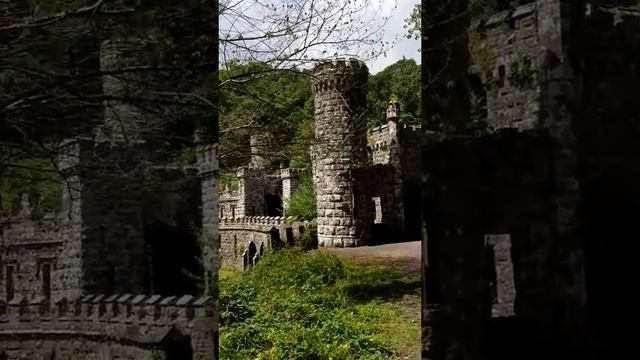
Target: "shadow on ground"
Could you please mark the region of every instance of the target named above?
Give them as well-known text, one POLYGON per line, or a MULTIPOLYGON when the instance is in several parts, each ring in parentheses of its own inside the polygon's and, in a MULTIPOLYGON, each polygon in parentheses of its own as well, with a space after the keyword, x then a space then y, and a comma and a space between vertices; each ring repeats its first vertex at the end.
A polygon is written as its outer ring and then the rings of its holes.
POLYGON ((420 277, 415 275, 407 275, 385 266, 370 266, 362 266, 361 271, 351 280, 351 284, 345 288, 346 293, 356 301, 363 302, 367 302, 375 299, 386 300, 401 299, 406 295, 420 295, 422 283, 420 277))

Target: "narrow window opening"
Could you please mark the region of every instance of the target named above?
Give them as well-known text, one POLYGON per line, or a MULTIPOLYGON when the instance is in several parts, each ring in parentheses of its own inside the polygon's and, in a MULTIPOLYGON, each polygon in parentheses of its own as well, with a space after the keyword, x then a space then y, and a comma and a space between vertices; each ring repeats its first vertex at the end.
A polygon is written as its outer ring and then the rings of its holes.
POLYGON ((41 274, 42 286, 41 290, 42 294, 45 298, 50 298, 51 296, 51 264, 47 262, 45 262, 41 264, 41 274))
POLYGON ((353 185, 352 192, 352 200, 353 218, 354 220, 359 218, 357 202, 358 194, 357 188, 354 186, 353 185))
POLYGON ((16 271, 15 265, 7 265, 6 268, 6 282, 5 280, 6 287, 5 291, 6 295, 6 300, 7 302, 13 299, 14 295, 15 287, 14 281, 15 269, 16 271))
POLYGON ((498 82, 499 86, 504 86, 504 82, 506 77, 506 69, 505 65, 500 65, 498 68, 498 82))
POLYGON ((495 277, 492 284, 490 285, 493 298, 492 317, 507 317, 515 314, 514 308, 516 295, 515 281, 511 251, 511 239, 509 234, 494 234, 492 235, 485 235, 485 244, 490 252, 489 263, 495 273, 495 277))
POLYGON ((382 222, 382 214, 381 197, 373 197, 372 199, 374 208, 375 210, 375 214, 374 223, 377 224, 381 224, 382 222))

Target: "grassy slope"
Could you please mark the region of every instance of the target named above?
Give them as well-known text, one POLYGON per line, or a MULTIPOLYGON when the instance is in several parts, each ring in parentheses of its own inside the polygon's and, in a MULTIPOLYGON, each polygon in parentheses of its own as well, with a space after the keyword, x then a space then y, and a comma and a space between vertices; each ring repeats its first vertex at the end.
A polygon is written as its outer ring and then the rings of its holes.
POLYGON ((241 274, 223 268, 220 274, 221 346, 221 359, 394 359, 415 353, 415 349, 420 341, 419 319, 406 303, 406 298, 415 298, 419 295, 421 283, 418 276, 403 274, 384 266, 357 264, 323 251, 304 253, 293 250, 283 250, 265 257, 254 270, 241 274))

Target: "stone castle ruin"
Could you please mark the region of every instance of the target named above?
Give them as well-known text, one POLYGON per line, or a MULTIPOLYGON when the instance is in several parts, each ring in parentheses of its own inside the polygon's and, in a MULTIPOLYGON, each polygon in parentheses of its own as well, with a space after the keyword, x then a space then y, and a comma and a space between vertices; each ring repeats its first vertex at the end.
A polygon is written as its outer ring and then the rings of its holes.
MULTIPOLYGON (((144 108, 133 104, 110 100, 104 104, 103 121, 88 135, 71 137, 60 144, 56 164, 63 177, 62 209, 56 213, 40 213, 25 199, 20 213, 0 220, 0 359, 214 359, 218 355, 214 347, 217 328, 214 302, 203 280, 216 275, 215 249, 209 249, 203 240, 218 236, 217 146, 200 137, 193 146, 197 159, 194 165, 175 164, 157 139, 157 132, 147 133, 148 128, 160 132, 170 125, 159 115, 152 116, 144 108)), ((135 52, 136 40, 96 40, 100 48, 96 68, 109 69, 121 62, 129 65, 144 64, 148 55, 135 52)), ((115 76, 104 75, 102 84, 105 94, 115 95, 129 91, 127 82, 115 76)))
MULTIPOLYGON (((321 63, 314 70, 312 86, 315 97, 315 144, 311 147, 312 171, 316 194, 318 216, 312 223, 317 226, 319 247, 350 247, 370 244, 392 238, 396 240, 408 238, 419 239, 419 191, 419 129, 398 123, 399 104, 391 103, 387 112, 387 124, 368 131, 362 111, 366 108, 366 96, 368 69, 362 61, 351 59, 340 59, 321 63)), ((286 203, 300 184, 300 175, 306 170, 293 168, 282 168, 278 175, 268 175, 266 169, 270 164, 269 160, 259 155, 260 137, 251 137, 251 159, 249 165, 237 169, 238 190, 226 189, 220 193, 220 210, 221 260, 223 264, 245 268, 258 260, 263 250, 293 242, 310 224, 297 222, 286 217, 286 203)))
MULTIPOLYGON (((637 357, 640 319, 635 292, 629 286, 637 277, 636 262, 638 232, 636 214, 640 213, 638 157, 640 153, 637 102, 635 98, 640 86, 639 69, 640 11, 558 0, 539 0, 495 16, 473 28, 490 60, 475 70, 486 91, 488 133, 481 135, 440 137, 436 129, 424 129, 422 157, 424 182, 422 189, 425 228, 425 301, 423 309, 424 359, 608 359, 637 357)), ((441 116, 440 109, 424 106, 427 116, 441 116)))

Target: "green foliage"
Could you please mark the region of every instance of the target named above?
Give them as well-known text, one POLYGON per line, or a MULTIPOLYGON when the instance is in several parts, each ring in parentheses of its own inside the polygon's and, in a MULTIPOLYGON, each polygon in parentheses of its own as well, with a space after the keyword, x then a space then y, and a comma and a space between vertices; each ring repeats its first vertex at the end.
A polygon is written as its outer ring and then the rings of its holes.
POLYGON ((482 74, 491 74, 495 66, 494 56, 491 50, 486 45, 483 41, 481 34, 477 31, 469 31, 469 47, 471 58, 472 63, 478 67, 482 74))
POLYGON ((189 148, 185 148, 177 150, 174 155, 170 161, 178 164, 185 165, 192 165, 196 164, 196 160, 197 154, 196 149, 192 147, 187 147, 189 148))
POLYGON ((0 173, 0 215, 8 216, 14 214, 19 208, 22 194, 27 194, 32 202, 40 210, 44 212, 55 212, 61 210, 62 198, 62 188, 63 184, 62 179, 53 167, 49 159, 45 158, 31 158, 22 160, 19 167, 14 167, 10 166, 4 169, 0 173))
POLYGON ((511 85, 516 87, 520 89, 531 89, 535 85, 535 81, 537 77, 537 71, 532 67, 531 60, 526 56, 521 59, 512 63, 510 67, 510 72, 508 78, 511 85))
POLYGON ((249 155, 247 144, 252 133, 261 133, 272 140, 265 150, 274 160, 290 160, 292 151, 297 151, 299 128, 313 119, 313 101, 309 107, 309 100, 312 96, 308 72, 291 69, 287 70, 273 69, 269 65, 257 62, 244 64, 229 61, 220 72, 221 90, 221 113, 220 128, 222 132, 221 143, 221 153, 226 154, 221 160, 221 168, 233 168, 247 164, 249 155))
MULTIPOLYGON (((231 169, 245 165, 249 160, 248 146, 249 138, 252 133, 264 134, 271 139, 267 149, 268 155, 274 159, 289 163, 291 167, 309 168, 311 164, 309 148, 314 142, 314 104, 308 72, 294 69, 284 70, 272 68, 268 65, 256 62, 244 64, 229 61, 220 72, 221 90, 221 169, 231 169)), ((376 74, 370 76, 368 96, 367 123, 369 127, 385 124, 386 118, 386 109, 393 94, 401 107, 401 122, 416 124, 420 122, 421 117, 420 84, 420 66, 412 59, 402 59, 376 74)))
POLYGON ((311 223, 304 231, 297 240, 297 246, 303 250, 307 251, 309 250, 316 249, 318 246, 317 229, 317 225, 311 223))
POLYGON ((301 182, 297 190, 292 195, 287 204, 287 215, 295 217, 300 220, 311 220, 317 217, 316 200, 313 179, 311 175, 307 174, 303 174, 301 177, 301 182))
POLYGON ((404 28, 407 32, 405 35, 406 38, 411 39, 419 39, 421 34, 421 22, 422 18, 421 14, 422 12, 422 8, 421 4, 416 4, 412 10, 408 18, 404 20, 405 22, 404 28))
POLYGON ((369 81, 367 117, 367 124, 370 128, 386 123, 386 111, 389 101, 392 97, 400 103, 400 121, 412 124, 416 124, 420 123, 422 115, 421 107, 420 68, 413 59, 401 59, 378 73, 369 77, 369 81))
POLYGON ((227 186, 233 191, 237 191, 239 188, 239 183, 236 175, 235 172, 229 171, 219 172, 219 188, 222 192, 227 186))
MULTIPOLYGON (((287 152, 291 159, 289 166, 296 168, 311 168, 311 160, 309 148, 315 141, 315 123, 313 118, 310 114, 305 120, 300 123, 293 138, 292 142, 288 147, 287 152)), ((305 113, 313 114, 313 97, 310 97, 305 104, 305 113)))
POLYGON ((237 277, 227 277, 221 282, 220 303, 220 345, 221 359, 387 359, 397 355, 399 347, 406 346, 406 339, 416 342, 410 334, 419 334, 419 327, 411 322, 406 313, 383 301, 402 294, 420 291, 420 280, 416 277, 407 277, 385 268, 369 269, 349 263, 326 251, 306 253, 293 249, 284 249, 274 253, 269 253, 252 269, 237 277), (405 343, 399 345, 397 338, 404 339, 405 343))

